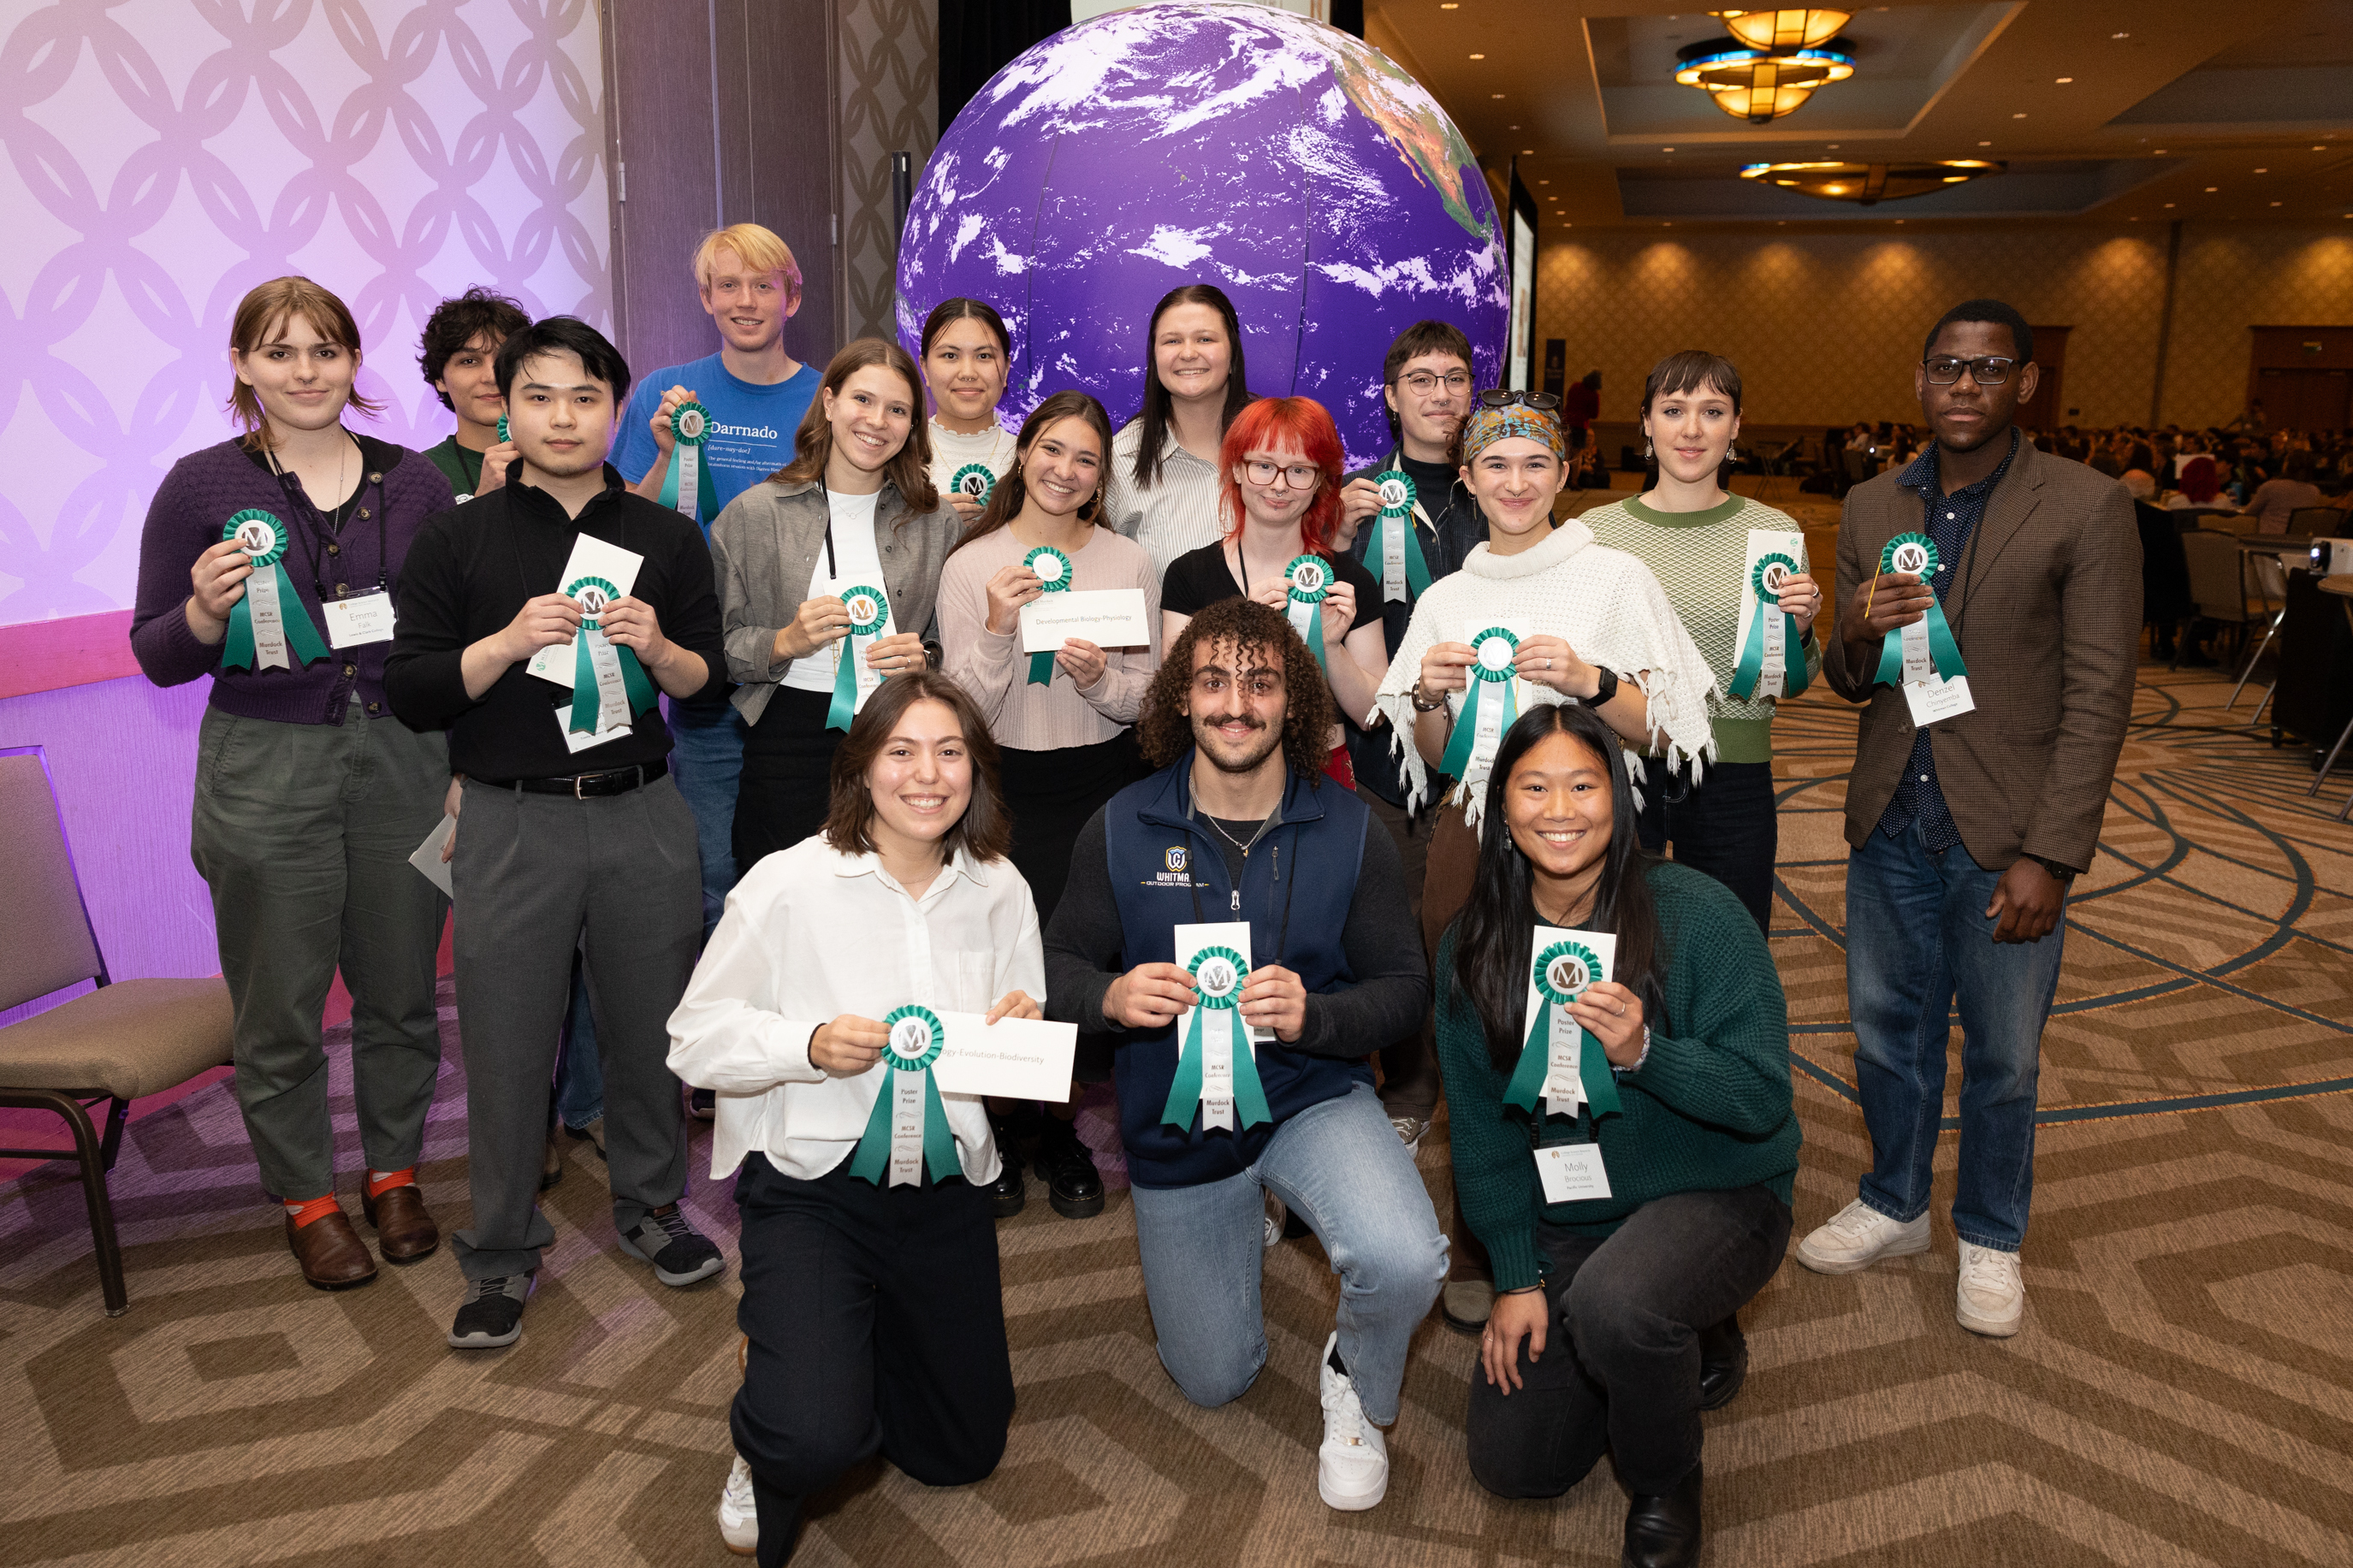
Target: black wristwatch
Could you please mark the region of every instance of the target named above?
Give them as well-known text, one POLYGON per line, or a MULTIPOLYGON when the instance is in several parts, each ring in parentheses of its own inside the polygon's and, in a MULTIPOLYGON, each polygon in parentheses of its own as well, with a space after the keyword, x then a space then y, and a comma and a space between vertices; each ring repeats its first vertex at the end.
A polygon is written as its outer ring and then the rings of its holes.
POLYGON ((2063 884, 2072 882, 2079 874, 2077 868, 2043 857, 2029 856, 2044 868, 2049 874, 2063 884))
POLYGON ((1599 679, 1596 693, 1592 697, 1580 700, 1585 706, 1596 708, 1605 705, 1616 696, 1620 684, 1620 678, 1615 671, 1606 667, 1597 667, 1599 679))

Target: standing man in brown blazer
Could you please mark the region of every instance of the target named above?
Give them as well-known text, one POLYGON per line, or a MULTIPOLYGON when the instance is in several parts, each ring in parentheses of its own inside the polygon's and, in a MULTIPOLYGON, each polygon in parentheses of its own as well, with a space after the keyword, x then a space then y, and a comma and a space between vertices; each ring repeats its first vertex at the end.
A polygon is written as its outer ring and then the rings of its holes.
POLYGON ((2141 612, 2138 540, 2130 499, 2116 480, 2036 449, 2012 422, 2037 383, 2030 326, 2010 305, 1982 299, 1955 307, 1930 333, 1914 382, 1935 443, 1910 466, 1857 486, 1846 499, 1838 550, 1839 627, 1825 647, 1824 676, 1841 696, 1866 702, 1846 799, 1848 983, 1860 1096, 1874 1152, 1856 1200, 1799 1244, 1799 1259, 1819 1272, 1842 1273, 1928 1249, 1931 1167, 1941 1121, 1950 1009, 1957 1002, 1963 1029, 1958 1189, 1952 1215, 1960 1250, 1956 1316, 1965 1328, 1996 1337, 2016 1333, 2025 1311, 2019 1261, 2031 1197, 2040 1038, 2060 972, 2068 884, 2092 862, 2132 700, 2141 612), (1967 667, 1968 698, 1940 679, 1910 688, 1876 682, 1888 637, 1928 618, 1939 607, 1967 667), (1878 569, 1891 540, 1925 532, 1935 546, 1930 577, 1878 569), (1947 700, 1936 718, 1918 701, 1933 693, 1947 700))

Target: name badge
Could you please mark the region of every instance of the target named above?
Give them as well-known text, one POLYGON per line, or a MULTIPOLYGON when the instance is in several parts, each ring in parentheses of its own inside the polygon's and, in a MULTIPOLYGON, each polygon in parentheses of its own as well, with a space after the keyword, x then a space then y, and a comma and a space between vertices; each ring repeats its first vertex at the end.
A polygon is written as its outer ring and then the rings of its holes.
POLYGON ((1588 1142, 1542 1147, 1534 1152, 1546 1202, 1552 1204, 1609 1198, 1611 1194, 1599 1145, 1588 1142))
POLYGON ((1967 676, 1957 676, 1950 679, 1931 678, 1921 681, 1907 680, 1902 688, 1915 727, 1922 728, 1975 710, 1967 676))
POLYGON ((331 644, 338 649, 393 640, 395 633, 395 612, 389 594, 380 591, 346 599, 322 602, 322 608, 331 644))

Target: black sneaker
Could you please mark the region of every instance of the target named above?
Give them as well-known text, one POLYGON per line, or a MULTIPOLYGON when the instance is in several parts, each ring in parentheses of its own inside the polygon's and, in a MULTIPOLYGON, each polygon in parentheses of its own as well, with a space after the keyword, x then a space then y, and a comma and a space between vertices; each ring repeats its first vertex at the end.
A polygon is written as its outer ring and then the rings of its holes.
POLYGON ((518 1340, 525 1304, 533 1286, 534 1274, 528 1273, 466 1280, 466 1290, 447 1341, 453 1347, 470 1349, 502 1348, 518 1340))
POLYGON ((650 1212, 633 1229, 619 1233, 619 1245, 627 1254, 653 1265, 657 1279, 667 1286, 684 1287, 722 1272, 725 1264, 719 1247, 692 1228, 675 1203, 663 1209, 650 1212))
POLYGON ((1026 1204, 1026 1184, 1023 1160, 1016 1149, 1014 1131, 1003 1122, 991 1118, 991 1126, 1001 1163, 999 1175, 989 1186, 988 1191, 994 1217, 999 1219, 1013 1217, 1021 1212, 1026 1204))
POLYGON ((690 1115, 700 1121, 710 1121, 715 1120, 715 1093, 712 1089, 697 1088, 690 1090, 688 1108, 690 1115))
POLYGON ((1048 1184, 1050 1206, 1065 1217, 1082 1218, 1098 1215, 1104 1207, 1103 1186, 1087 1148, 1078 1137, 1073 1123, 1049 1115, 1040 1134, 1034 1160, 1039 1176, 1048 1184))
POLYGON ((1714 1411, 1730 1403, 1742 1388, 1748 1365, 1748 1347, 1735 1317, 1700 1334, 1702 1358, 1700 1387, 1702 1411, 1714 1411))

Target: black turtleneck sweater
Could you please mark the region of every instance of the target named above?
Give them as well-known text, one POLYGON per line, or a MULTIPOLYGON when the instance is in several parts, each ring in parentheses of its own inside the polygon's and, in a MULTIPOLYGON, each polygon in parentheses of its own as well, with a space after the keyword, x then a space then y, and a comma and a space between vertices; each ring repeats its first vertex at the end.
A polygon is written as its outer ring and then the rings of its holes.
POLYGON ((464 647, 507 627, 529 598, 554 592, 576 535, 582 532, 644 556, 630 595, 651 606, 667 638, 703 658, 710 676, 699 696, 726 689, 713 565, 699 526, 678 511, 631 493, 608 464, 605 489, 571 519, 553 496, 517 480, 428 520, 409 550, 398 584, 396 637, 386 664, 385 687, 396 714, 415 728, 448 727, 452 769, 483 780, 560 777, 649 763, 666 757, 672 744, 659 703, 634 716, 631 734, 575 753, 567 751, 556 712, 571 700, 569 689, 527 675, 522 661, 511 665, 480 700, 467 696, 460 665, 464 647))

